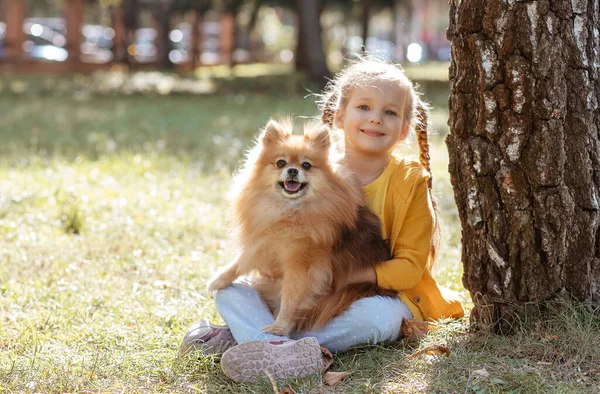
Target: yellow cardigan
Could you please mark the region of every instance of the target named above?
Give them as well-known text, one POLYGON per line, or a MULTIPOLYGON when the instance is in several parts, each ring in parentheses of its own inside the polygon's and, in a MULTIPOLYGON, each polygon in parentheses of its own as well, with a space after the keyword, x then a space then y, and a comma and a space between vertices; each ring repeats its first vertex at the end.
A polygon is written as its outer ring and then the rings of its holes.
POLYGON ((374 182, 362 188, 366 194, 369 207, 382 221, 383 238, 389 241, 393 258, 377 266, 376 271, 379 286, 398 291, 400 298, 409 308, 415 318, 423 320, 434 320, 444 317, 462 318, 464 311, 461 302, 453 292, 440 286, 429 271, 428 264, 434 217, 427 184, 428 174, 418 163, 393 156, 384 171, 374 182))

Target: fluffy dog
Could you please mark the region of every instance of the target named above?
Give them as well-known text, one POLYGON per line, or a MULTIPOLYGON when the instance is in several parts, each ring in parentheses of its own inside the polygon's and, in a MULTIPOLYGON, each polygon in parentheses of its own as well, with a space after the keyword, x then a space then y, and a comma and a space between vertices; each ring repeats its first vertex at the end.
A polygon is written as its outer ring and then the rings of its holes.
POLYGON ((340 164, 330 160, 331 139, 329 129, 324 125, 305 127, 304 135, 292 135, 293 126, 290 120, 279 121, 271 120, 259 136, 257 144, 249 153, 244 166, 235 179, 232 205, 235 233, 241 251, 231 263, 221 269, 209 282, 208 289, 215 290, 227 287, 239 276, 256 270, 259 275, 252 284, 260 293, 276 316, 275 322, 262 330, 279 335, 287 335, 294 330, 308 330, 320 327, 344 311, 357 299, 377 295, 396 296, 396 292, 381 289, 376 284, 349 284, 349 279, 355 271, 389 259, 389 248, 381 236, 381 225, 377 217, 366 207, 364 196, 356 178, 340 164))

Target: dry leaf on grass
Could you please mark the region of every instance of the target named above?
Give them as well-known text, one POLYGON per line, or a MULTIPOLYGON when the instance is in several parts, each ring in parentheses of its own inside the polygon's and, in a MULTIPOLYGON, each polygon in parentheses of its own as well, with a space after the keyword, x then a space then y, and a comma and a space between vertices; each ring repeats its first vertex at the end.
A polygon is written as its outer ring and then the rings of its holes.
POLYGON ((450 351, 448 347, 447 346, 437 345, 433 345, 426 348, 416 352, 408 356, 407 355, 407 359, 411 359, 413 358, 424 354, 438 356, 443 355, 450 356, 450 351))
POLYGON ((322 346, 320 346, 322 355, 322 370, 325 371, 332 365, 333 361, 333 357, 331 352, 326 347, 322 346))
POLYGON ((552 334, 546 333, 545 333, 541 335, 541 339, 544 343, 545 342, 556 340, 560 338, 560 336, 552 334))
POLYGON ((487 378, 490 376, 489 372, 484 368, 481 369, 472 371, 473 375, 480 377, 487 378))
POLYGON ((327 372, 324 377, 325 383, 326 384, 330 386, 333 386, 338 384, 347 376, 351 374, 351 372, 327 372))
POLYGON ((412 318, 410 319, 404 319, 401 328, 401 337, 407 339, 412 339, 414 338, 419 339, 423 338, 427 335, 429 330, 429 326, 428 322, 423 321, 416 319, 412 318))

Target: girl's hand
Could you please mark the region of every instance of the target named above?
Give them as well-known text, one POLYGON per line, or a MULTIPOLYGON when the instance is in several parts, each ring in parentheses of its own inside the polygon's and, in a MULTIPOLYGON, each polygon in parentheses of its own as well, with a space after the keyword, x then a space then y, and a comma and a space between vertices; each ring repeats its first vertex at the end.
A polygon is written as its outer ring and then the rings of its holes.
POLYGON ((357 271, 351 274, 349 280, 349 284, 362 283, 377 283, 377 279, 376 272, 374 267, 369 267, 363 270, 357 271))

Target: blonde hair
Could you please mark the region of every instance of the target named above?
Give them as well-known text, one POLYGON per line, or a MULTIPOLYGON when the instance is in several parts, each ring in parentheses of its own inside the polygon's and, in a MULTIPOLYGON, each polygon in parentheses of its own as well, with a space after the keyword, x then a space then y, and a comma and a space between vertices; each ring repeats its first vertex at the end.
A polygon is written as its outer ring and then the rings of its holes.
POLYGON ((335 116, 338 110, 345 108, 354 89, 367 87, 376 82, 387 82, 396 83, 407 92, 407 97, 404 116, 404 121, 409 123, 415 131, 419 148, 419 161, 421 165, 429 174, 428 186, 430 190, 430 196, 434 212, 434 227, 428 268, 432 268, 437 259, 437 254, 441 237, 441 231, 439 223, 438 205, 431 192, 432 182, 428 136, 428 105, 422 101, 413 84, 400 67, 394 64, 371 57, 361 57, 336 75, 327 85, 324 92, 317 101, 321 114, 322 122, 332 128, 335 123, 335 116))

